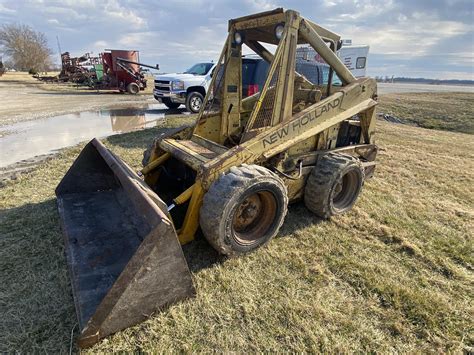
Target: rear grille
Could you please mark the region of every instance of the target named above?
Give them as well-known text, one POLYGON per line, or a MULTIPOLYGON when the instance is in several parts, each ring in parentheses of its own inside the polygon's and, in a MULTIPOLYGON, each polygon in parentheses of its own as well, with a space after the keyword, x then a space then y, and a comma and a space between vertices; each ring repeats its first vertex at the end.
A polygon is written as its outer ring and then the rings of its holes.
POLYGON ((154 81, 155 85, 155 89, 163 91, 170 91, 171 83, 170 81, 158 80, 156 80, 154 81))

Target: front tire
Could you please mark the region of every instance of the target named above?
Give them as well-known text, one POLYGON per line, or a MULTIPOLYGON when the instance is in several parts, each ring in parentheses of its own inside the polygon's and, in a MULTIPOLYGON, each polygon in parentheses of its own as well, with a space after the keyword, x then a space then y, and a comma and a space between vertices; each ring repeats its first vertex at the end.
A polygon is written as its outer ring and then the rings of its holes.
POLYGON ((133 83, 129 83, 127 87, 127 92, 134 95, 139 93, 140 89, 138 85, 139 84, 133 83))
POLYGON ((170 109, 176 109, 182 104, 173 102, 168 98, 163 98, 162 100, 163 104, 169 108, 170 109))
POLYGON ((202 94, 198 92, 194 91, 196 92, 191 92, 187 94, 186 103, 186 109, 192 113, 199 113, 200 110, 203 103, 204 98, 202 94))
POLYGON ((329 153, 319 158, 317 164, 313 169, 307 181, 305 189, 304 201, 307 208, 321 218, 328 219, 332 216, 346 212, 352 208, 360 193, 364 179, 364 170, 359 160, 349 155, 334 153, 329 153))
POLYGON ((256 165, 244 164, 238 167, 232 167, 228 172, 213 183, 204 197, 203 204, 200 211, 200 224, 204 235, 211 245, 219 252, 224 255, 233 256, 249 252, 265 244, 277 234, 283 222, 287 212, 288 199, 286 186, 281 179, 266 168, 256 165))

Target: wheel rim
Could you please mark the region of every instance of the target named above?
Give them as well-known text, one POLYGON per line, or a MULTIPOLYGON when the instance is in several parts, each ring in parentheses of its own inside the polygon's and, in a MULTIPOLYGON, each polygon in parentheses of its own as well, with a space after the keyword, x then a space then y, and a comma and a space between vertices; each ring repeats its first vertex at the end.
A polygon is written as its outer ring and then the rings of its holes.
POLYGON ((132 94, 137 94, 139 92, 139 88, 138 85, 135 85, 131 84, 129 88, 129 92, 132 94))
POLYGON ((336 183, 333 192, 332 202, 335 209, 339 211, 343 210, 351 206, 354 201, 357 197, 359 186, 359 176, 356 170, 350 170, 339 179, 336 183))
POLYGON ((199 111, 202 103, 202 100, 198 97, 194 96, 196 97, 192 97, 190 101, 190 105, 193 111, 199 111))
POLYGON ((265 235, 270 229, 276 216, 277 210, 277 202, 275 196, 269 191, 260 191, 246 197, 237 207, 235 210, 232 223, 233 235, 237 243, 244 245, 249 245, 257 243, 266 236, 265 235))

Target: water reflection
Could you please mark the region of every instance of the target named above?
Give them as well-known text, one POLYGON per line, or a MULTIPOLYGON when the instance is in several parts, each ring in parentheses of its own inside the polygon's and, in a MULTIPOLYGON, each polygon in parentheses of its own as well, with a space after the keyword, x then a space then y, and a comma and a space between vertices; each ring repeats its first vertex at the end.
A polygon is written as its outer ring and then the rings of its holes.
POLYGON ((4 167, 13 163, 39 155, 51 153, 58 149, 66 147, 97 137, 105 137, 112 134, 130 132, 159 125, 168 114, 185 114, 184 110, 168 110, 164 105, 154 104, 134 108, 91 111, 64 115, 13 124, 8 126, 0 127, 0 167, 4 167))
MULTIPOLYGON (((113 112, 110 116, 111 125, 114 132, 128 132, 145 128, 147 122, 144 113, 138 113, 134 115, 118 115, 113 112)), ((148 123, 155 123, 158 119, 152 121, 148 121, 148 123)))
POLYGON ((110 117, 112 131, 118 133, 124 133, 148 128, 158 125, 167 115, 174 114, 188 114, 185 109, 170 110, 166 108, 125 108, 127 109, 99 110, 101 116, 110 117))

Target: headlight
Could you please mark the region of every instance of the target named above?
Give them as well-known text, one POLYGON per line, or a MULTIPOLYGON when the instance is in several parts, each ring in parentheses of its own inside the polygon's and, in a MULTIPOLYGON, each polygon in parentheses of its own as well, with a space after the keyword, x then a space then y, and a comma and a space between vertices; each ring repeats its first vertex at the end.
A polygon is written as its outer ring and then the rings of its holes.
POLYGON ((238 45, 242 44, 244 39, 244 34, 240 32, 236 31, 235 33, 234 31, 234 43, 238 45))
POLYGON ((172 91, 183 90, 184 90, 184 82, 180 80, 177 80, 172 82, 171 87, 172 91))
POLYGON ((275 26, 275 28, 274 33, 275 31, 275 37, 278 39, 276 40, 280 40, 283 34, 284 28, 284 24, 282 23, 275 26))

